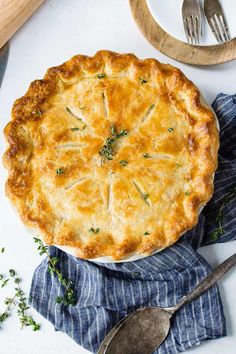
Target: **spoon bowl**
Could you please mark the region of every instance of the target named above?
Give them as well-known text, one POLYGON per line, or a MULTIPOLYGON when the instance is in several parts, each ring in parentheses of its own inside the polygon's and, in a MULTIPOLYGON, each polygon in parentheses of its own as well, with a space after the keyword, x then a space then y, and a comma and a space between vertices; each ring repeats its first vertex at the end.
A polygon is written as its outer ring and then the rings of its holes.
POLYGON ((146 307, 138 309, 124 318, 113 327, 104 340, 97 354, 152 354, 156 348, 158 348, 165 339, 168 334, 170 327, 170 320, 173 314, 186 304, 199 297, 203 293, 213 286, 220 278, 234 266, 236 265, 236 254, 234 254, 218 266, 217 266, 213 272, 208 276, 194 289, 187 295, 183 297, 179 303, 172 307, 165 308, 153 307, 146 307))
POLYGON ((170 320, 171 314, 167 310, 160 308, 156 308, 147 307, 139 309, 130 316, 124 320, 116 334, 113 338, 112 343, 108 347, 105 354, 119 354, 123 353, 128 354, 144 354, 142 353, 150 354, 154 351, 156 347, 162 343, 166 337, 169 331, 170 325, 170 320), (145 333, 145 341, 142 339, 145 333), (135 322, 135 326, 133 325, 135 322))

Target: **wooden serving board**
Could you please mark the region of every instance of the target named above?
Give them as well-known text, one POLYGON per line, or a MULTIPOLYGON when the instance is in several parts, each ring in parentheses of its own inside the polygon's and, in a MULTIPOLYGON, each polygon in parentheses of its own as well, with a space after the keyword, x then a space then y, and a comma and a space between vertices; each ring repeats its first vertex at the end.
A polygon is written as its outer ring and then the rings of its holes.
POLYGON ((21 26, 43 2, 45 0, 0 0, 0 49, 4 45, 21 26))
POLYGON ((210 65, 219 64, 236 59, 236 37, 230 41, 220 45, 204 46, 197 46, 189 45, 173 37, 162 29, 159 24, 155 21, 150 12, 147 5, 146 0, 129 0, 130 5, 133 16, 140 30, 147 40, 157 49, 164 54, 178 61, 194 65, 210 65))

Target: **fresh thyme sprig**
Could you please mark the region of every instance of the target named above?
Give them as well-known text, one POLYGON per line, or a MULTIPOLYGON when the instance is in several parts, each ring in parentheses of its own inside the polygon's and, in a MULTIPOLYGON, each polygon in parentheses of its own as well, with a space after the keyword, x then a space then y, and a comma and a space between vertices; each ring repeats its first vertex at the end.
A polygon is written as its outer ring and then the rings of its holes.
POLYGON ((32 330, 36 331, 40 329, 40 324, 36 323, 32 317, 33 316, 27 315, 26 311, 30 308, 27 304, 27 300, 23 291, 20 287, 19 285, 21 281, 21 280, 16 274, 15 270, 11 269, 9 271, 10 277, 12 277, 16 285, 15 292, 16 290, 15 297, 18 298, 17 310, 17 314, 19 318, 21 324, 21 328, 25 327, 26 326, 31 326, 32 330))
POLYGON ((10 268, 9 273, 10 278, 14 281, 15 286, 15 293, 13 297, 7 297, 4 302, 6 306, 4 312, 0 314, 0 323, 2 323, 9 317, 11 310, 13 306, 17 307, 17 314, 19 318, 21 325, 21 329, 25 326, 31 326, 33 331, 36 331, 40 329, 40 324, 36 323, 32 317, 25 312, 30 308, 27 304, 27 300, 25 295, 19 284, 21 280, 20 279, 17 275, 15 270, 10 268))
POLYGON ((216 218, 217 228, 211 235, 211 239, 213 240, 217 240, 224 232, 224 227, 223 229, 222 223, 224 218, 223 211, 224 209, 236 195, 236 187, 232 187, 234 188, 230 189, 228 194, 224 197, 223 201, 216 218))
POLYGON ((112 136, 107 138, 104 145, 102 147, 99 152, 99 153, 102 157, 102 162, 104 162, 107 160, 112 160, 115 153, 115 144, 117 140, 118 139, 122 137, 127 135, 127 131, 126 130, 122 130, 118 133, 116 128, 117 127, 113 126, 111 128, 111 134, 112 136))
POLYGON ((57 268, 56 266, 59 261, 60 260, 56 257, 51 257, 49 253, 48 252, 48 246, 45 246, 39 238, 34 238, 35 243, 37 243, 38 247, 39 254, 41 255, 46 254, 48 258, 49 263, 48 265, 48 269, 51 275, 56 274, 57 278, 64 288, 65 289, 64 296, 57 296, 56 299, 56 303, 67 305, 74 305, 76 301, 75 298, 75 294, 72 281, 65 278, 57 268))

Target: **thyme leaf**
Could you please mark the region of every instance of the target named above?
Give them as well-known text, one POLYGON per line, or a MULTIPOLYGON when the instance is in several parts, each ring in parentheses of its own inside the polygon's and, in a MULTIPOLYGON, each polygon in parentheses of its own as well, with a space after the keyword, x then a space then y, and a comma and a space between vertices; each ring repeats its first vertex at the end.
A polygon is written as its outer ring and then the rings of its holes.
POLYGON ((62 168, 58 168, 56 171, 57 175, 60 175, 64 173, 64 169, 62 168))
POLYGON ((151 155, 147 153, 144 153, 143 156, 145 158, 151 158, 151 155))
POLYGON ((174 130, 174 128, 170 127, 168 128, 168 132, 173 132, 174 130))
POLYGON ((9 278, 2 280, 1 288, 2 286, 2 288, 6 286, 9 280, 9 278))
POLYGON ((143 84, 147 83, 147 80, 141 77, 139 77, 139 80, 141 84, 143 84))
POLYGON ((149 114, 150 112, 150 111, 154 109, 155 105, 156 104, 151 104, 149 108, 149 114))
POLYGON ((141 273, 139 272, 133 272, 133 276, 136 276, 134 277, 138 276, 136 277, 141 276, 141 273))
POLYGON ((104 73, 100 73, 102 74, 97 74, 98 79, 101 79, 106 77, 106 74, 104 73))
POLYGON ((113 136, 116 135, 117 131, 116 127, 113 125, 111 127, 111 133, 113 136))
POLYGON ((147 193, 143 193, 143 197, 144 201, 148 201, 146 200, 151 196, 147 193))
POLYGON ((66 111, 73 117, 80 121, 81 121, 83 120, 79 117, 74 113, 73 113, 69 107, 66 107, 66 111))
POLYGON ((37 109, 34 114, 35 114, 36 117, 40 117, 41 116, 43 112, 39 109, 37 109))
POLYGON ((127 167, 128 161, 126 160, 120 160, 119 162, 121 166, 125 167, 126 165, 127 167))
POLYGON ((146 235, 150 235, 150 232, 146 231, 144 234, 146 237, 146 235))
POLYGON ((95 234, 97 234, 101 231, 100 230, 99 228, 95 228, 91 227, 89 230, 90 233, 95 234))
POLYGON ((125 130, 121 130, 120 132, 115 135, 116 139, 117 139, 123 136, 127 136, 127 131, 125 130))
POLYGON ((69 107, 66 107, 66 111, 70 114, 73 115, 73 114, 69 107))

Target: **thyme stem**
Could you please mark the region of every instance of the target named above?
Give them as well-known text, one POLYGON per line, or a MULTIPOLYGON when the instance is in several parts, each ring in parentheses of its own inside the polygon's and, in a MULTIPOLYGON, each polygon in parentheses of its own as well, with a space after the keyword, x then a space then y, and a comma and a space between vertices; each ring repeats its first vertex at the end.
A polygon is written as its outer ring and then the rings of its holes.
POLYGON ((56 257, 51 257, 48 251, 48 246, 45 246, 39 238, 34 238, 35 243, 39 244, 38 245, 38 250, 40 255, 46 254, 49 262, 48 269, 52 276, 54 272, 55 273, 59 282, 61 283, 65 290, 64 296, 57 296, 56 298, 56 302, 61 304, 68 305, 74 305, 76 301, 75 299, 75 295, 74 290, 72 287, 73 283, 69 280, 64 277, 56 266, 59 261, 60 260, 56 257))

